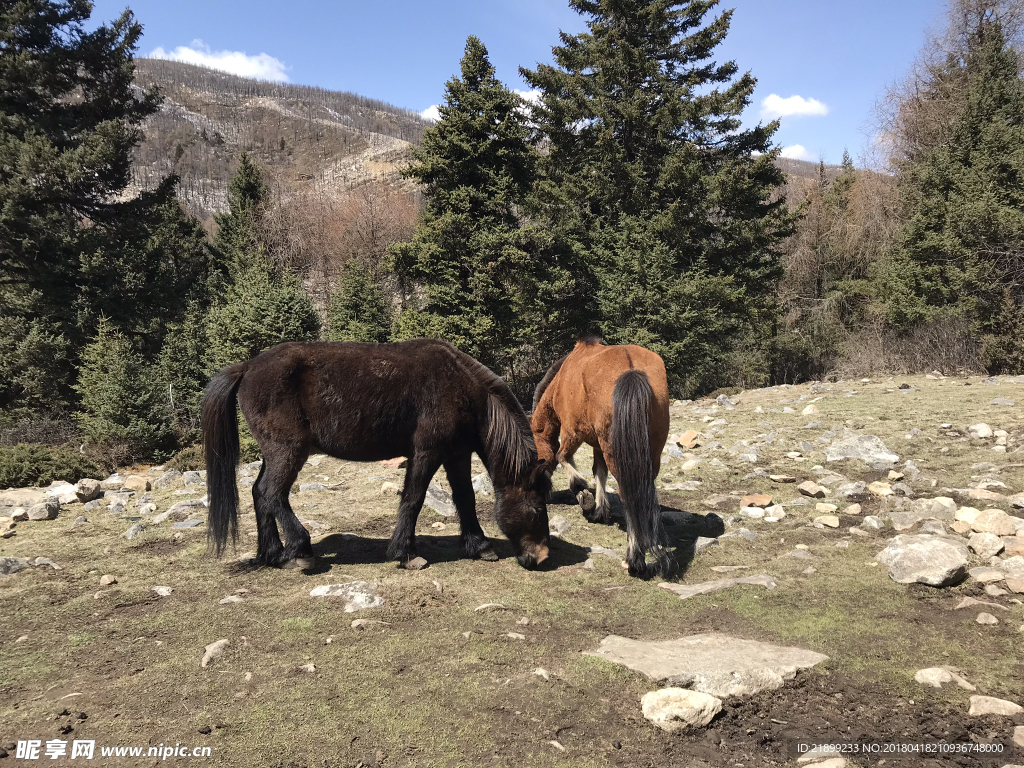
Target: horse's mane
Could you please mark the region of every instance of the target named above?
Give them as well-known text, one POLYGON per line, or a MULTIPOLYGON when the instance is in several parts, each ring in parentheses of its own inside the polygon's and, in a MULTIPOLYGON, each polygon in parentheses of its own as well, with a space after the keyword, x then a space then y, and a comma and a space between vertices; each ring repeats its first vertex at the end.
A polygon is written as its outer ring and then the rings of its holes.
POLYGON ((542 379, 536 388, 533 396, 532 407, 535 412, 544 393, 561 368, 568 355, 564 355, 553 364, 544 375, 542 379))
POLYGON ((521 405, 504 380, 478 361, 450 345, 446 345, 454 354, 458 364, 488 391, 487 414, 487 430, 484 440, 489 462, 493 459, 500 462, 505 473, 513 482, 523 480, 538 458, 530 423, 521 405))

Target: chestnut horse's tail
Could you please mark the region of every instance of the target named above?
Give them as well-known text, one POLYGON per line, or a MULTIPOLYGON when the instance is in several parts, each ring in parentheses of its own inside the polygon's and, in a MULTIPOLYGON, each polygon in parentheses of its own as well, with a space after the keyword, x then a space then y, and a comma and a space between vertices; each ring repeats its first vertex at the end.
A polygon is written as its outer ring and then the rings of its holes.
POLYGON ((233 543, 237 538, 237 521, 239 501, 236 479, 236 469, 240 454, 239 438, 236 408, 236 392, 249 363, 239 363, 225 368, 215 375, 206 386, 202 412, 201 426, 203 431, 209 505, 207 536, 209 545, 218 557, 223 553, 229 534, 233 543))
POLYGON ((647 375, 642 370, 630 369, 617 379, 613 392, 611 442, 620 494, 624 503, 629 541, 627 559, 630 575, 646 577, 663 568, 665 559, 663 526, 660 507, 655 487, 650 438, 650 417, 654 394, 647 375), (659 562, 652 568, 647 565, 645 557, 647 552, 653 553, 659 562))

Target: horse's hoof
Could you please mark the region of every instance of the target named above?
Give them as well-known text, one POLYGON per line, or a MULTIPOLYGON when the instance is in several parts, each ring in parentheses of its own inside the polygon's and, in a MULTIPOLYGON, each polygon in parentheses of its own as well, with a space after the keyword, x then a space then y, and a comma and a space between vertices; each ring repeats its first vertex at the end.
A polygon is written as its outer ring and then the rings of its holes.
POLYGON ((291 569, 302 570, 311 570, 316 568, 316 558, 310 557, 302 557, 289 560, 282 564, 281 568, 291 570, 291 569))
POLYGON ((490 562, 495 562, 499 560, 498 554, 489 546, 480 551, 477 555, 479 559, 490 562))
POLYGON ((590 516, 596 511, 596 503, 594 495, 588 490, 582 490, 577 495, 577 500, 584 514, 590 516))

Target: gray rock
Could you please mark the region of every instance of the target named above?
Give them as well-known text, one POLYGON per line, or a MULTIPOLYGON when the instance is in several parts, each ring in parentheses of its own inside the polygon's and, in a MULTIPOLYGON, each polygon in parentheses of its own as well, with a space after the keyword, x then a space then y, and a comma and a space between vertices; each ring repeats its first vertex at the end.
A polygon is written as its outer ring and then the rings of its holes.
POLYGON ((704 727, 721 711, 722 703, 720 699, 708 694, 676 687, 669 687, 646 693, 641 700, 641 707, 645 718, 659 728, 668 732, 704 727))
POLYGON ((723 533, 719 538, 723 539, 726 538, 741 538, 747 541, 752 542, 756 541, 757 537, 754 532, 744 527, 743 527, 723 533))
POLYGON ((91 511, 98 508, 102 506, 101 500, 97 499, 92 501, 88 502, 84 505, 84 511, 91 511))
MULTIPOLYGON (((906 460, 903 471, 906 479, 912 483, 917 481, 921 475, 921 471, 913 460, 906 460)), ((920 429, 916 431, 920 434, 920 429)))
POLYGON ((860 459, 870 466, 881 465, 890 466, 900 460, 899 456, 888 449, 878 436, 859 434, 850 430, 845 430, 843 437, 831 443, 826 449, 826 461, 836 461, 846 459, 860 459))
POLYGON ((484 496, 492 496, 494 492, 493 484, 489 476, 486 472, 482 472, 473 477, 473 487, 475 493, 484 496))
POLYGON ((940 688, 946 684, 955 682, 959 687, 969 691, 973 691, 977 688, 958 674, 955 669, 944 667, 936 667, 918 670, 914 678, 916 682, 936 688, 940 688))
POLYGON ((379 586, 376 582, 355 581, 345 583, 320 586, 310 591, 310 596, 337 598, 343 600, 342 610, 347 613, 379 607, 384 604, 384 599, 379 593, 379 586))
POLYGON ((71 528, 75 529, 83 527, 87 522, 88 524, 88 519, 84 516, 78 516, 74 521, 71 528))
POLYGON ((102 493, 100 481, 93 479, 85 478, 78 481, 75 487, 75 491, 78 501, 84 504, 92 501, 98 498, 102 493))
POLYGON ((1004 541, 997 535, 990 533, 973 533, 968 540, 968 546, 975 554, 984 559, 996 556, 1004 549, 1004 541))
POLYGON ((596 545, 588 548, 588 552, 591 554, 602 555, 621 561, 624 559, 624 556, 616 550, 604 547, 599 545, 596 545))
POLYGON ((883 520, 876 516, 868 515, 862 520, 861 527, 866 530, 880 530, 884 528, 885 524, 883 520))
POLYGON ((958 583, 966 577, 970 551, 962 540, 925 535, 912 535, 902 534, 891 539, 886 547, 874 559, 889 567, 889 576, 898 583, 920 583, 940 587, 958 583))
POLYGON ((974 695, 970 697, 970 703, 969 716, 995 715, 1004 716, 1013 716, 1024 713, 1024 708, 1017 704, 1009 701, 991 697, 974 695))
POLYGON ((549 519, 549 530, 552 535, 561 537, 570 530, 571 525, 567 519, 561 515, 557 515, 549 519))
POLYGON ((115 498, 110 504, 108 508, 108 514, 123 515, 126 511, 126 501, 121 498, 115 498))
POLYGON ((948 497, 937 497, 931 499, 921 498, 904 504, 897 509, 890 510, 889 516, 894 528, 898 531, 910 529, 923 520, 942 520, 953 521, 957 506, 954 500, 948 497))
POLYGON ((168 469, 155 481, 154 488, 161 489, 174 483, 182 477, 182 473, 176 469, 168 469))
POLYGON ((139 523, 136 523, 127 529, 127 531, 123 534, 124 538, 131 540, 135 539, 145 531, 145 526, 139 523))
POLYGON ((995 398, 990 401, 990 405, 999 406, 1009 406, 1011 407, 1015 405, 1015 401, 1011 399, 999 397, 1000 398, 995 398))
POLYGON ((302 493, 327 490, 327 486, 322 483, 304 483, 299 485, 299 492, 302 493))
POLYGON ((187 471, 182 474, 182 479, 185 485, 201 485, 205 484, 202 474, 198 471, 187 471))
POLYGON ((27 510, 27 519, 31 521, 39 521, 52 520, 57 518, 61 507, 60 502, 55 499, 51 499, 44 502, 30 506, 27 510))
POLYGON ((867 484, 862 481, 856 481, 854 482, 846 482, 839 485, 834 491, 834 495, 839 498, 846 498, 866 495, 867 491, 867 484))
POLYGON ((428 486, 424 503, 429 507, 445 517, 454 517, 457 512, 450 493, 436 485, 432 483, 428 486))
POLYGON ((172 528, 177 529, 187 529, 197 527, 203 524, 203 520, 192 519, 188 519, 183 521, 177 522, 172 525, 172 528))
POLYGON ((781 646, 714 633, 660 641, 640 641, 613 635, 604 638, 598 649, 585 653, 620 664, 643 674, 655 681, 688 688, 722 698, 755 694, 760 691, 777 689, 795 676, 798 670, 812 667, 828 659, 825 655, 804 649, 781 646))
POLYGON ((27 558, 5 557, 0 557, 0 575, 8 575, 13 574, 31 567, 33 563, 27 558))
POLYGON ((766 574, 759 574, 750 576, 731 578, 693 584, 679 584, 663 582, 657 585, 661 588, 674 593, 684 600, 702 594, 708 594, 739 585, 755 585, 764 587, 769 590, 775 589, 777 585, 773 578, 766 574))
POLYGON ((943 522, 936 520, 926 520, 921 525, 918 533, 942 536, 946 535, 947 531, 943 522))

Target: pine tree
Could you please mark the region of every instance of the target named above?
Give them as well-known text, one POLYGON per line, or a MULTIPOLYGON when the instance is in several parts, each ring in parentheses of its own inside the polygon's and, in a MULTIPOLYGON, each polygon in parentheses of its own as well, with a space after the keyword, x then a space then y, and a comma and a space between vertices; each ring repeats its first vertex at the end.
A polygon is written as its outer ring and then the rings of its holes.
POLYGON ((126 462, 150 458, 160 451, 169 449, 173 444, 166 398, 161 390, 159 377, 152 366, 147 364, 126 336, 115 329, 106 318, 101 318, 95 339, 83 350, 81 367, 76 388, 81 397, 81 411, 78 416, 79 425, 87 439, 103 457, 108 467, 115 467, 126 462))
POLYGON ((276 268, 267 261, 253 263, 235 274, 232 283, 227 287, 222 302, 213 308, 208 317, 207 330, 209 341, 209 363, 213 370, 235 362, 247 360, 274 345, 282 342, 315 340, 319 335, 320 322, 310 299, 297 277, 290 273, 276 268))
POLYGON ((396 337, 433 336, 444 338, 507 376, 515 376, 516 357, 533 337, 538 293, 538 264, 532 255, 534 233, 521 222, 520 209, 534 179, 535 156, 529 145, 522 100, 496 79, 486 48, 476 37, 469 37, 461 64, 461 75, 446 83, 445 103, 439 107, 440 121, 427 130, 407 175, 424 184, 425 212, 412 242, 392 246, 390 264, 401 285, 416 287, 407 297, 408 305, 397 321, 396 337))
POLYGON ((588 32, 562 36, 562 44, 553 49, 555 63, 521 73, 542 95, 532 117, 549 144, 535 206, 548 225, 560 260, 573 278, 568 285, 574 301, 595 311, 594 325, 612 342, 642 342, 663 355, 676 388, 711 386, 720 357, 741 334, 745 323, 772 309, 775 285, 781 273, 776 245, 793 226, 783 198, 773 193, 784 182, 771 141, 777 122, 742 130, 740 114, 749 103, 756 81, 749 73, 738 76, 736 63, 716 64, 711 56, 728 31, 731 11, 704 22, 717 0, 570 0, 570 6, 588 18, 588 32))
POLYGON ((388 340, 390 330, 389 309, 381 285, 368 267, 356 259, 351 259, 344 266, 337 290, 331 297, 328 312, 329 331, 327 338, 332 341, 373 342, 383 342, 388 340))
POLYGON ((252 260, 266 258, 267 247, 263 225, 263 219, 270 195, 262 170, 244 150, 240 155, 237 169, 229 184, 227 196, 229 212, 214 216, 219 227, 214 242, 214 246, 222 261, 222 271, 234 268, 245 268, 252 260))
POLYGON ((0 405, 54 409, 74 398, 72 373, 77 351, 93 331, 88 322, 95 317, 94 293, 81 270, 81 258, 96 253, 96 240, 123 218, 127 206, 118 200, 130 182, 130 152, 140 137, 139 124, 159 107, 155 90, 137 96, 133 83, 133 56, 142 29, 128 10, 111 24, 89 29, 90 2, 83 0, 26 0, 0 5, 0 203, 0 313, 6 332, 0 340, 0 405))
POLYGON ((937 144, 900 168, 899 185, 904 225, 899 235, 885 279, 890 321, 903 328, 922 321, 956 315, 965 318, 989 349, 988 365, 1001 370, 1022 356, 1011 348, 1020 341, 1001 337, 1019 327, 1024 298, 1021 280, 1024 275, 1024 82, 1019 55, 1006 41, 999 18, 986 13, 978 18, 963 58, 949 57, 946 68, 964 83, 963 105, 937 144))

